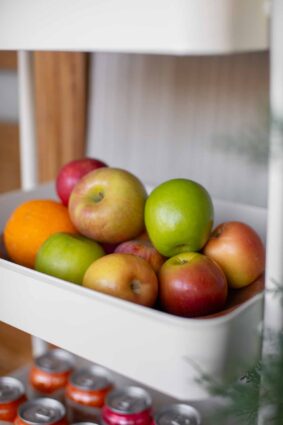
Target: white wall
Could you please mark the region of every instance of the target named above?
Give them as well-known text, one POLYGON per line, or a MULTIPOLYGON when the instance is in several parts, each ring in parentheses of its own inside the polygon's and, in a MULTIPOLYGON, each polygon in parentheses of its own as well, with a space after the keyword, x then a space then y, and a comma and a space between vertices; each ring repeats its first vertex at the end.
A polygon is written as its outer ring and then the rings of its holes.
POLYGON ((17 73, 13 71, 5 71, 1 70, 0 73, 0 122, 4 121, 7 122, 14 122, 18 121, 18 90, 17 77, 17 73))
POLYGON ((145 181, 157 183, 169 178, 183 176, 199 181, 216 197, 261 205, 266 205, 267 168, 266 161, 266 136, 268 93, 268 56, 263 53, 228 56, 184 58, 176 57, 117 54, 93 54, 91 81, 91 87, 89 125, 89 154, 105 159, 111 165, 123 167, 133 171, 145 181))

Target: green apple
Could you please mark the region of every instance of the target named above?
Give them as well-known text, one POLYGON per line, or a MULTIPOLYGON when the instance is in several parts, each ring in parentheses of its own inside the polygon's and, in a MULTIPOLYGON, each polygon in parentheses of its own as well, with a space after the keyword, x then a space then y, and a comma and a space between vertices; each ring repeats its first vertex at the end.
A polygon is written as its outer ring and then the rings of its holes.
POLYGON ((96 260, 104 255, 104 251, 100 245, 96 242, 79 235, 73 235, 61 232, 54 234, 46 240, 38 252, 36 257, 35 268, 38 271, 78 284, 82 284, 83 276, 90 265, 96 260))
POLYGON ((145 209, 145 223, 148 234, 154 246, 163 255, 169 257, 174 256, 182 252, 197 251, 204 246, 208 239, 212 228, 214 211, 212 201, 209 194, 203 186, 191 180, 185 179, 173 179, 163 183, 154 189, 147 199, 145 209))

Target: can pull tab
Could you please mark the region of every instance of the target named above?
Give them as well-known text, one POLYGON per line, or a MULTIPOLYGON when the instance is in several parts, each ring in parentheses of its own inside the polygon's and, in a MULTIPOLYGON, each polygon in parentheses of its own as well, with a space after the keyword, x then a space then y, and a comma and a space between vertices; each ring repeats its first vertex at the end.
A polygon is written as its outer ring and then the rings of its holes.
POLYGON ((48 422, 52 419, 53 415, 53 411, 47 408, 40 408, 36 411, 35 415, 37 420, 38 419, 41 422, 48 422))
POLYGON ((58 360, 53 358, 47 357, 46 357, 41 360, 41 366, 48 369, 52 370, 57 368, 59 364, 58 360))
POLYGON ((0 389, 0 398, 4 398, 5 397, 10 396, 10 395, 12 392, 11 388, 9 387, 11 386, 6 385, 4 387, 3 385, 0 389))
POLYGON ((135 411, 135 408, 142 408, 142 406, 140 406, 141 402, 141 401, 129 396, 127 397, 126 397, 121 400, 120 399, 119 405, 118 407, 122 410, 128 412, 135 411))
POLYGON ((132 405, 132 400, 133 402, 132 398, 128 397, 129 398, 125 398, 119 401, 118 409, 119 408, 123 410, 127 410, 125 411, 129 410, 132 405))
POLYGON ((185 418, 181 415, 177 415, 173 417, 170 422, 171 424, 172 425, 192 425, 192 423, 190 418, 185 418))
POLYGON ((90 388, 92 387, 94 383, 94 379, 92 377, 82 376, 79 382, 79 384, 85 387, 90 388))

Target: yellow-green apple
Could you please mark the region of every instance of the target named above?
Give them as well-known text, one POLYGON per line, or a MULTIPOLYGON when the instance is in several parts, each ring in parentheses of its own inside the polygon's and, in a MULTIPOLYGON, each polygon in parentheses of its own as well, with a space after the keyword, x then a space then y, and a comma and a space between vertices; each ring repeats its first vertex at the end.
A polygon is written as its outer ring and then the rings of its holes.
POLYGON ((192 253, 181 253, 167 260, 160 269, 159 276, 159 290, 161 306, 166 312, 185 317, 194 317, 207 315, 221 310, 225 305, 228 292, 228 287, 225 275, 219 266, 212 260, 206 256, 199 253, 192 253))
POLYGON ((216 227, 203 250, 204 254, 215 260, 221 267, 226 275, 230 287, 239 288, 249 285, 254 281, 264 272, 265 264, 265 251, 264 246, 259 236, 252 227, 244 223, 235 221, 231 222, 226 222, 216 227))
POLYGON ((144 187, 140 180, 132 174, 122 169, 106 167, 98 169, 86 175, 77 183, 72 192, 69 202, 69 211, 71 219, 76 228, 85 236, 103 243, 117 244, 134 238, 142 232, 144 228, 144 207, 147 195, 144 187))
POLYGON ((152 266, 153 270, 157 273, 164 262, 165 258, 156 250, 148 238, 146 239, 143 235, 141 239, 139 238, 132 240, 124 242, 116 247, 115 252, 120 253, 130 254, 138 256, 144 259, 152 266))
POLYGON ((151 241, 157 250, 166 257, 170 257, 182 252, 198 251, 204 246, 210 234, 213 223, 213 205, 210 196, 204 187, 194 181, 186 179, 172 179, 156 187, 148 197, 145 208, 145 223, 148 234, 151 241))
POLYGON ((153 306, 157 298, 158 290, 158 282, 157 277, 151 266, 143 258, 128 254, 114 253, 101 258, 93 263, 87 270, 83 279, 83 286, 116 297, 135 303, 146 306, 153 306))
POLYGON ((99 244, 80 235, 76 235, 65 233, 56 233, 46 240, 39 250, 36 257, 35 268, 38 271, 78 284, 82 284, 83 277, 88 267, 96 260, 104 255, 104 252, 102 248, 99 244))
POLYGON ((74 187, 79 180, 85 175, 91 171, 101 167, 107 167, 106 163, 97 159, 91 158, 81 158, 83 159, 74 160, 66 164, 60 169, 56 179, 56 190, 59 197, 64 205, 68 205, 70 195, 74 187))

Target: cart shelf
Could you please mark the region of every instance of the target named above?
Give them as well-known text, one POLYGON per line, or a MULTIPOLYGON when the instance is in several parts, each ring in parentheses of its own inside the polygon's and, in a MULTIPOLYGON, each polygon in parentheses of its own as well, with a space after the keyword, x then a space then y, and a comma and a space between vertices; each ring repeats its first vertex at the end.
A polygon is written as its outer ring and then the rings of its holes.
MULTIPOLYGON (((224 377, 234 364, 245 366, 244 361, 253 361, 259 355, 260 345, 260 337, 257 331, 262 319, 262 294, 257 295, 235 309, 220 317, 205 319, 188 319, 176 317, 156 310, 140 306, 81 287, 37 272, 1 259, 0 264, 0 320, 70 351, 88 360, 96 362, 166 394, 184 400, 200 399, 208 396, 202 386, 194 380, 200 375, 196 365, 213 376, 224 377)), ((264 209, 218 201, 214 201, 217 222, 237 219, 252 224, 264 239, 266 214, 264 209)), ((0 197, 1 216, 0 223, 2 229, 13 208, 24 200, 40 198, 54 198, 53 185, 46 185, 32 191, 11 193, 0 197)))
POLYGON ((0 49, 47 50, 67 50, 149 53, 185 55, 190 54, 213 54, 266 49, 268 45, 268 19, 265 0, 136 0, 48 0, 2 0, 0 18, 0 49))

